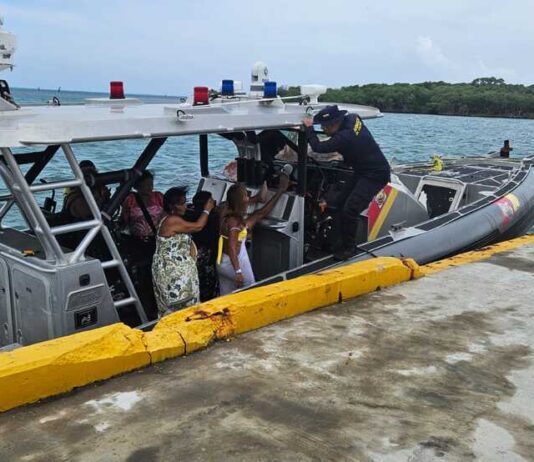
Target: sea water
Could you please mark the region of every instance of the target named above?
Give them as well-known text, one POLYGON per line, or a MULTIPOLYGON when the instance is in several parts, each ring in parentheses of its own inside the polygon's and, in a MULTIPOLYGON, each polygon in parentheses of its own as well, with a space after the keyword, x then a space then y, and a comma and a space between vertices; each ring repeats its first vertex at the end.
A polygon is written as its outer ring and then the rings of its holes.
MULTIPOLYGON (((509 139, 513 148, 512 156, 523 156, 534 153, 534 120, 404 114, 384 114, 383 118, 365 121, 388 159, 394 163, 429 159, 431 155, 438 154, 447 157, 470 155, 481 155, 500 149, 505 139, 509 139)), ((200 177, 198 136, 182 136, 168 139, 148 167, 155 175, 155 188, 163 192, 171 186, 185 185, 194 191, 200 177)), ((78 160, 91 159, 101 172, 132 167, 140 153, 147 144, 147 140, 121 141, 75 144, 73 149, 78 160)), ((84 98, 108 96, 106 94, 68 91, 25 89, 13 88, 12 93, 18 104, 44 104, 55 96, 59 98, 62 104, 83 102, 84 98)), ((220 173, 226 163, 236 156, 236 149, 233 143, 216 135, 209 135, 210 156, 209 161, 210 173, 220 173)), ((70 172, 64 159, 57 156, 42 173, 41 178, 51 181, 68 176, 70 172)), ((160 102, 177 103, 180 97, 161 95, 127 95, 137 97, 146 102, 160 102)), ((7 223, 19 225, 21 219, 14 216, 7 223)))

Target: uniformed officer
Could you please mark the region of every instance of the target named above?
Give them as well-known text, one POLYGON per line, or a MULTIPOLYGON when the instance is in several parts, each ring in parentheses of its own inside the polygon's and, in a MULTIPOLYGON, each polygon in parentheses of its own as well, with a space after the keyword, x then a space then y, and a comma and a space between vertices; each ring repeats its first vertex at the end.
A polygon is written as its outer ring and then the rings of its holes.
POLYGON ((390 166, 375 140, 358 115, 350 114, 343 110, 339 110, 338 105, 326 106, 312 119, 307 117, 303 122, 306 128, 307 139, 313 151, 318 153, 339 152, 343 157, 345 163, 353 169, 353 175, 344 187, 337 204, 340 211, 338 218, 338 225, 341 231, 341 240, 334 256, 338 259, 347 259, 355 253, 357 227, 360 213, 366 209, 373 198, 390 180, 390 166), (324 132, 330 139, 320 142, 313 128, 313 124, 320 124, 324 132))

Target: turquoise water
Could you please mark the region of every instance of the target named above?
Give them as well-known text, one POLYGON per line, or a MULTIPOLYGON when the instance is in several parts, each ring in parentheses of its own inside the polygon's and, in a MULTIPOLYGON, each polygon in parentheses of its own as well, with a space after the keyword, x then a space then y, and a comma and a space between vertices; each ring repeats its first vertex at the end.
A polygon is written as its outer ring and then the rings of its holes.
MULTIPOLYGON (((23 105, 38 104, 45 104, 54 97, 58 97, 62 104, 69 104, 82 103, 86 98, 103 97, 109 96, 108 93, 87 92, 69 91, 64 90, 13 88, 12 87, 11 92, 16 102, 23 105)), ((126 94, 126 96, 137 97, 141 98, 145 102, 163 102, 175 101, 179 98, 178 96, 156 95, 146 95, 126 94)))
POLYGON ((436 153, 446 156, 481 155, 501 148, 505 139, 509 139, 513 148, 512 155, 521 157, 534 153, 534 120, 518 119, 491 118, 447 116, 409 114, 385 114, 383 118, 366 121, 367 125, 389 159, 395 158, 401 161, 409 161, 426 159, 431 155, 436 153))
MULTIPOLYGON (((514 148, 513 156, 522 156, 534 153, 534 120, 480 118, 403 114, 385 114, 383 118, 366 122, 388 159, 398 162, 424 160, 437 153, 448 157, 453 156, 484 154, 501 147, 504 139, 510 139, 514 148)), ((149 167, 156 175, 155 184, 157 189, 163 191, 174 185, 187 185, 194 189, 199 179, 198 136, 170 138, 159 152, 149 167)), ((113 170, 131 167, 147 142, 135 140, 85 144, 72 146, 79 161, 87 158, 94 161, 100 171, 113 170)), ((19 104, 44 104, 54 96, 58 96, 62 103, 82 102, 84 98, 108 95, 101 93, 24 89, 12 89, 13 96, 19 104)), ((220 172, 225 164, 235 156, 236 150, 232 143, 218 136, 210 136, 210 169, 212 173, 220 172)), ((41 176, 49 180, 63 177, 68 173, 63 159, 54 159, 41 176)), ((129 95, 138 97, 148 102, 176 102, 179 97, 136 95, 129 95)))

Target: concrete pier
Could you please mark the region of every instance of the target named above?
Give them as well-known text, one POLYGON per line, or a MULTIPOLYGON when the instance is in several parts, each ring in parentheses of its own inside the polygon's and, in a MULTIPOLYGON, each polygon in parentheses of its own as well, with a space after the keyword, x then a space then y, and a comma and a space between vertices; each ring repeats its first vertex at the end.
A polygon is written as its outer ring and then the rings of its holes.
POLYGON ((534 461, 534 245, 508 252, 495 255, 487 261, 462 265, 255 331, 190 356, 166 362, 32 406, 17 409, 0 415, 0 461, 49 461, 254 460, 411 461, 534 461))

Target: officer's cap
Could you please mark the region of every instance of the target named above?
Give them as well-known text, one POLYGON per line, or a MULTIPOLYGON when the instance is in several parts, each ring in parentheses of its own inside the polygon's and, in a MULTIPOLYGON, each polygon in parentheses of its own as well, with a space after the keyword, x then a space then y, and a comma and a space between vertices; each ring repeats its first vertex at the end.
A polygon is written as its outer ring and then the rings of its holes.
POLYGON ((348 112, 345 110, 339 110, 338 105, 331 105, 327 106, 315 115, 313 119, 313 123, 323 125, 329 125, 337 122, 343 119, 344 115, 348 112))

